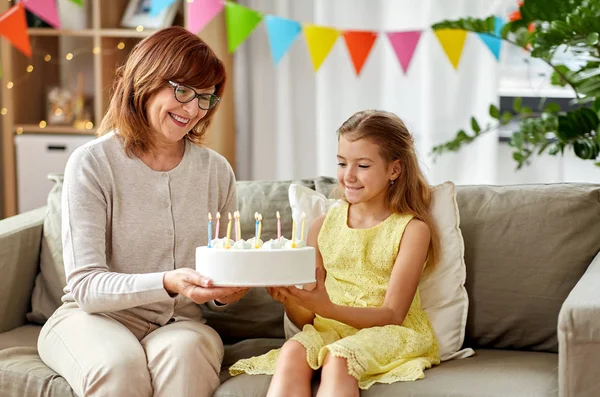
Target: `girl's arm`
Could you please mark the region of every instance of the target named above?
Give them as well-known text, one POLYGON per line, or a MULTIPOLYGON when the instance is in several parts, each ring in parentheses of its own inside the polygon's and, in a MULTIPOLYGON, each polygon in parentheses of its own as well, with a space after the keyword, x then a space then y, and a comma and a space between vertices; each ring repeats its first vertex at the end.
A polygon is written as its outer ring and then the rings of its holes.
MULTIPOLYGON (((302 329, 304 325, 313 323, 315 315, 313 311, 293 303, 288 300, 285 300, 284 305, 285 310, 288 317, 299 329, 302 329)), ((318 235, 326 215, 324 215, 317 218, 312 222, 307 234, 307 245, 315 248, 316 254, 316 267, 323 267, 322 257, 318 247, 318 235)), ((310 287, 314 288, 314 284, 310 287)))
POLYGON ((417 289, 427 255, 430 241, 430 231, 428 226, 420 220, 414 219, 409 222, 400 243, 399 249, 391 275, 383 306, 374 308, 361 308, 336 305, 329 300, 323 286, 324 277, 318 281, 318 286, 315 291, 307 292, 300 290, 289 289, 289 293, 294 297, 297 303, 309 308, 321 316, 338 321, 359 329, 388 325, 401 325, 410 307, 417 289))

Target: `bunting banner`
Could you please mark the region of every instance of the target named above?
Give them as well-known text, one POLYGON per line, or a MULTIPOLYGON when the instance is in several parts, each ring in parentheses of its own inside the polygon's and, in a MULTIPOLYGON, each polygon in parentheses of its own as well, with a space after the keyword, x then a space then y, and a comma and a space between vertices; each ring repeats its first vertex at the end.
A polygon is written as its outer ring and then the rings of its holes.
POLYGON ((229 53, 235 52, 239 45, 245 41, 256 27, 263 20, 263 15, 255 10, 230 2, 226 2, 225 6, 226 12, 226 22, 229 53))
POLYGON ((186 0, 186 13, 188 16, 186 19, 186 29, 195 34, 199 33, 204 27, 222 11, 225 5, 224 1, 216 0, 195 0, 190 2, 186 0))
POLYGON ((477 33, 482 40, 498 61, 500 58, 500 52, 502 40, 501 37, 501 31, 505 23, 503 19, 499 17, 494 17, 494 36, 487 34, 481 33, 477 33))
MULTIPOLYGON (((264 20, 273 62, 277 65, 300 35, 304 34, 313 70, 317 72, 328 56, 336 43, 339 36, 343 36, 345 46, 357 77, 361 73, 378 37, 384 34, 388 39, 403 72, 407 74, 423 32, 423 30, 379 32, 373 31, 347 30, 321 25, 303 24, 297 21, 263 13, 230 1, 222 0, 149 0, 150 14, 155 17, 178 1, 184 1, 186 16, 186 29, 196 34, 225 9, 226 30, 229 53, 235 52, 248 38, 260 23, 264 20)), ((22 0, 0 16, 0 35, 5 37, 17 49, 27 56, 31 58, 31 47, 27 27, 25 8, 55 28, 60 29, 61 25, 56 6, 56 0, 22 0)), ((455 29, 440 29, 433 31, 444 52, 454 69, 458 69, 467 37, 467 31, 455 29)), ((506 21, 500 17, 494 17, 494 32, 489 34, 476 33, 495 58, 499 61, 502 41, 499 35, 506 21)), ((82 7, 84 0, 69 0, 82 7)))
POLYGON ((9 9, 0 16, 0 35, 3 36, 11 42, 13 46, 23 53, 23 54, 31 58, 32 52, 29 37, 27 33, 27 26, 25 9, 23 3, 18 3, 18 4, 9 9))
POLYGON ((467 31, 455 29, 439 29, 434 31, 436 36, 453 67, 457 69, 460 61, 467 35, 467 31))
POLYGON ((277 65, 301 32, 302 28, 301 24, 295 21, 270 15, 264 17, 271 51, 274 63, 277 65))
POLYGON ((355 69, 356 75, 359 76, 363 66, 370 53, 373 46, 378 36, 377 33, 365 31, 345 31, 343 35, 346 45, 355 69))
POLYGON ((43 0, 24 0, 19 4, 23 3, 26 9, 40 18, 46 22, 51 26, 56 29, 61 29, 61 24, 59 19, 55 1, 43 0))
POLYGON ((421 31, 406 31, 404 32, 389 32, 387 35, 403 71, 407 73, 410 63, 412 59, 421 35, 421 31))

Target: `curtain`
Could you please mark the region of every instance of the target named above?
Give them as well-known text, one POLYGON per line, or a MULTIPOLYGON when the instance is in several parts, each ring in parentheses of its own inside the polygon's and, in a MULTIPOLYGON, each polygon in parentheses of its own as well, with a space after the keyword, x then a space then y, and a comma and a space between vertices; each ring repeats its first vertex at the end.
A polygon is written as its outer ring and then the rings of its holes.
POLYGON ((313 71, 304 35, 300 35, 277 66, 272 61, 265 24, 261 23, 234 54, 234 73, 237 168, 238 179, 294 179, 336 174, 337 128, 356 111, 376 108, 393 112, 402 118, 414 136, 422 168, 432 184, 450 180, 458 184, 481 183, 496 183, 498 133, 489 133, 456 153, 446 154, 434 160, 430 154, 433 146, 453 138, 458 130, 470 128, 472 115, 476 116, 483 128, 490 119, 488 113, 489 104, 498 104, 498 62, 477 34, 468 33, 458 70, 454 69, 430 27, 435 22, 469 16, 480 17, 495 15, 506 8, 506 0, 420 0, 241 0, 241 4, 264 13, 308 23, 348 30, 370 30, 378 32, 424 30, 408 70, 404 74, 386 34, 379 34, 360 76, 356 75, 344 42, 341 35, 317 73, 313 71))

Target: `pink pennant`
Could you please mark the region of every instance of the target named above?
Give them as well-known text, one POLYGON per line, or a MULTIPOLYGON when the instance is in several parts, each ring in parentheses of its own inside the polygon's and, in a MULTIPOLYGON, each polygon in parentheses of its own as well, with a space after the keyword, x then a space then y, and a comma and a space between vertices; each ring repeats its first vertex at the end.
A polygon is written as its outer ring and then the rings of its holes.
POLYGON ((26 9, 27 9, 32 13, 39 17, 56 29, 61 29, 61 24, 58 15, 56 5, 56 1, 46 0, 24 0, 23 3, 26 9))
POLYGON ((422 31, 406 31, 402 32, 391 32, 387 33, 389 39, 404 72, 406 73, 421 35, 422 31))
POLYGON ((223 10, 225 4, 223 0, 195 0, 191 2, 186 1, 186 10, 187 18, 186 29, 195 34, 199 32, 213 19, 223 10))

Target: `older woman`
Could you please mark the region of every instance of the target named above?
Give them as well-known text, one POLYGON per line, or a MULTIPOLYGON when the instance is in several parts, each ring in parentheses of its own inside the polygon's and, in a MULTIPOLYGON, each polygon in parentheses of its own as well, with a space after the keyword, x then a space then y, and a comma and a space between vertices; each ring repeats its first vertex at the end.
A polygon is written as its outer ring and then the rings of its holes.
POLYGON ((206 217, 208 212, 233 212, 237 205, 234 174, 229 164, 222 156, 200 145, 223 91, 225 72, 223 64, 202 40, 182 28, 173 27, 159 31, 139 43, 132 51, 125 65, 117 70, 114 92, 109 109, 100 127, 99 138, 74 151, 66 166, 62 202, 63 249, 67 284, 62 305, 43 327, 38 344, 41 360, 65 378, 79 396, 211 396, 218 386, 223 347, 219 335, 204 323, 200 304, 216 310, 244 296, 245 289, 212 287, 210 281, 195 271, 195 247, 207 242, 206 217))

